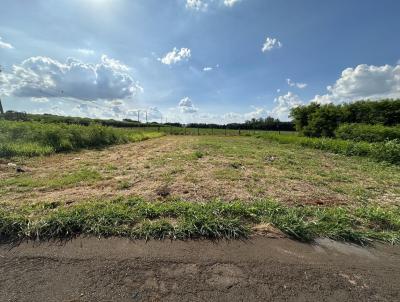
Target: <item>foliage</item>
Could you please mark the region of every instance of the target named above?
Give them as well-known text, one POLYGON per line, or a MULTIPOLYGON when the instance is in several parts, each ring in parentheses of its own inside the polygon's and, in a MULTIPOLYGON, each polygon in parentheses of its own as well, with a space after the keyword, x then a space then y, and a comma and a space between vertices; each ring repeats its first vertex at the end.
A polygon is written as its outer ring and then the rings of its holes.
POLYGON ((398 206, 384 208, 373 205, 357 208, 346 208, 342 207, 326 208, 313 206, 297 207, 289 207, 270 200, 261 200, 255 203, 239 202, 225 203, 217 201, 206 203, 193 203, 176 200, 166 202, 147 202, 138 198, 107 200, 94 200, 72 205, 64 205, 58 202, 23 205, 2 204, 0 208, 0 240, 8 240, 66 238, 82 235, 109 236, 122 236, 132 238, 165 238, 178 239, 195 238, 226 239, 245 237, 250 234, 253 226, 261 224, 270 224, 292 238, 303 241, 310 241, 318 237, 326 237, 338 240, 360 243, 367 243, 374 239, 397 244, 400 239, 400 214, 398 206))
POLYGON ((341 124, 335 132, 336 137, 341 139, 348 140, 360 141, 375 142, 383 142, 389 140, 400 139, 400 126, 390 127, 377 124, 378 125, 358 124, 341 124))
POLYGON ((297 131, 307 136, 316 137, 326 136, 327 137, 333 137, 336 129, 340 125, 344 123, 361 123, 374 125, 379 124, 386 126, 394 126, 400 123, 400 99, 394 100, 389 100, 371 101, 360 101, 352 103, 346 103, 338 105, 329 104, 323 105, 312 103, 306 106, 300 106, 291 110, 291 114, 297 131))
POLYGON ((82 126, 78 125, 56 124, 36 122, 27 122, 0 120, 0 157, 29 156, 47 155, 56 152, 63 152, 76 150, 84 148, 95 148, 141 140, 161 135, 158 133, 145 133, 135 132, 128 129, 120 129, 96 125, 82 126))
POLYGON ((349 156, 363 156, 370 157, 378 161, 385 161, 394 164, 400 164, 400 141, 396 140, 374 143, 363 142, 363 141, 358 142, 346 140, 327 138, 316 138, 304 137, 293 135, 281 135, 274 133, 264 133, 257 135, 257 137, 269 139, 283 143, 289 143, 298 145, 332 152, 337 154, 341 154, 349 156))

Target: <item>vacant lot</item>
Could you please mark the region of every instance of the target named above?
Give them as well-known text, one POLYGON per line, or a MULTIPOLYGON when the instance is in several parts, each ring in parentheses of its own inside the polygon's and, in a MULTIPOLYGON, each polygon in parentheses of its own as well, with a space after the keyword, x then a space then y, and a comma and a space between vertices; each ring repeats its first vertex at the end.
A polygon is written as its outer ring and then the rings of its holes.
POLYGON ((167 136, 144 141, 111 147, 100 150, 84 150, 74 153, 61 153, 29 159, 15 158, 13 164, 3 159, 0 171, 0 239, 4 240, 66 238, 80 235, 111 236, 121 236, 133 238, 231 238, 246 237, 253 233, 262 233, 278 237, 289 236, 300 240, 309 241, 319 237, 365 243, 376 239, 393 243, 400 241, 400 210, 397 206, 400 194, 400 166, 375 162, 371 159, 336 155, 291 144, 283 144, 271 139, 248 136, 167 136))
POLYGON ((10 160, 1 160, 0 165, 0 201, 18 203, 53 201, 72 203, 94 198, 108 198, 118 196, 139 196, 147 200, 179 199, 194 202, 218 199, 225 201, 239 200, 247 202, 267 198, 271 198, 287 204, 339 205, 337 204, 357 205, 377 202, 382 205, 400 204, 400 166, 378 163, 366 158, 340 156, 321 151, 244 136, 227 137, 205 136, 167 136, 160 138, 130 144, 120 145, 101 150, 92 150, 17 161, 26 172, 18 173, 7 165, 10 160))

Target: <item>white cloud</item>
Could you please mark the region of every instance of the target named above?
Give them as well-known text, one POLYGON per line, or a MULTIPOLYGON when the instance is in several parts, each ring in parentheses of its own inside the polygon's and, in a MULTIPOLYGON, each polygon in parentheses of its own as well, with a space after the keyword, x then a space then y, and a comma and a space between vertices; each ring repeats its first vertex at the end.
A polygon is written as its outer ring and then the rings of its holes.
POLYGON ((227 7, 232 7, 241 1, 242 0, 186 0, 186 8, 192 10, 201 12, 205 12, 211 7, 216 8, 224 6, 227 7))
POLYGON ((13 49, 14 47, 9 43, 7 43, 2 40, 2 37, 0 37, 0 49, 13 49))
POLYGON ((288 92, 287 94, 276 97, 274 101, 277 105, 269 112, 272 117, 278 118, 281 120, 286 120, 288 119, 288 115, 291 109, 299 106, 304 104, 303 102, 298 95, 291 93, 293 92, 288 92))
POLYGON ((188 97, 183 97, 185 98, 181 99, 178 106, 180 111, 183 113, 196 113, 198 112, 198 108, 196 108, 193 104, 192 100, 188 97))
POLYGON ((300 89, 302 89, 308 86, 307 85, 306 83, 298 83, 294 82, 289 78, 286 80, 288 85, 291 87, 296 87, 300 89))
POLYGON ((49 99, 45 97, 41 97, 35 98, 37 97, 32 97, 31 100, 31 102, 38 103, 48 103, 49 101, 49 99))
POLYGON ((31 57, 22 62, 20 65, 14 65, 11 73, 0 74, 0 83, 2 87, 0 93, 22 97, 32 97, 36 98, 45 97, 49 98, 58 97, 72 98, 82 100, 115 99, 123 99, 132 97, 143 90, 128 72, 130 68, 118 61, 103 55, 100 63, 96 64, 86 63, 76 59, 68 58, 65 63, 46 57, 31 57))
POLYGON ((233 7, 234 5, 240 1, 241 0, 224 0, 224 5, 229 7, 233 7))
POLYGON ((275 38, 273 38, 267 37, 265 42, 264 43, 262 48, 262 52, 266 52, 270 51, 274 49, 278 49, 282 47, 283 46, 281 42, 275 38))
POLYGON ((324 95, 316 95, 312 101, 315 102, 324 104, 329 103, 334 103, 349 102, 364 99, 372 99, 370 100, 385 98, 400 98, 400 65, 392 66, 390 65, 378 66, 362 64, 357 66, 354 68, 348 68, 343 71, 340 77, 333 86, 327 86, 328 93, 324 95))
POLYGON ((77 52, 83 55, 89 56, 90 55, 94 55, 95 53, 95 51, 90 49, 79 48, 75 50, 77 51, 77 52))
POLYGON ((167 65, 175 64, 183 60, 188 60, 191 56, 191 50, 188 48, 182 48, 179 50, 175 47, 172 51, 167 53, 163 58, 158 58, 158 60, 167 65))
POLYGON ((207 72, 208 71, 212 71, 213 69, 213 67, 205 67, 204 66, 203 71, 207 72))
POLYGON ((256 119, 263 118, 267 117, 269 113, 265 108, 259 107, 254 107, 253 105, 253 111, 244 114, 245 121, 246 120, 250 120, 254 118, 256 119))
POLYGON ((198 11, 206 11, 208 7, 208 3, 207 3, 203 0, 187 0, 186 3, 186 8, 198 11))

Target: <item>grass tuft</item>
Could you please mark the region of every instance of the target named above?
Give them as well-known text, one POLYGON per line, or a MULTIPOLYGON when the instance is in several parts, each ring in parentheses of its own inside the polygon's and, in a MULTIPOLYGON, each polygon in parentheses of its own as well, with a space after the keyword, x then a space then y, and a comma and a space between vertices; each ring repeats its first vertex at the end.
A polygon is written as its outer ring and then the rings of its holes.
POLYGON ((8 158, 19 156, 30 157, 44 155, 48 155, 57 152, 66 152, 88 148, 98 148, 112 145, 139 141, 157 137, 164 134, 156 132, 139 132, 129 129, 107 127, 93 124, 88 126, 72 125, 58 123, 56 124, 36 122, 28 122, 0 120, 0 157, 8 158))
POLYGON ((374 240, 392 243, 400 243, 400 214, 398 208, 373 206, 353 209, 341 207, 324 208, 312 206, 298 207, 289 207, 270 200, 265 200, 252 203, 237 202, 227 203, 216 201, 205 203, 192 203, 178 200, 166 202, 148 202, 137 198, 103 201, 89 201, 78 204, 68 205, 57 203, 40 203, 33 205, 17 205, 2 204, 0 210, 0 240, 6 240, 68 238, 81 235, 108 236, 117 236, 146 239, 162 239, 166 238, 177 239, 199 238, 220 239, 244 238, 250 235, 252 227, 261 223, 269 223, 290 237, 302 241, 309 242, 319 237, 325 237, 337 240, 366 244, 374 240))

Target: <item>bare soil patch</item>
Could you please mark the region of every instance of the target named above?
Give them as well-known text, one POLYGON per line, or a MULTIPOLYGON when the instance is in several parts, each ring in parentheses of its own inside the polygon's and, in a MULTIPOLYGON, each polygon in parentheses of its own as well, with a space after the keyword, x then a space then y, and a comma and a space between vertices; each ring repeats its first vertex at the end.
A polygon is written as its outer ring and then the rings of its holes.
POLYGON ((272 198, 288 204, 309 204, 322 205, 345 204, 361 201, 382 201, 392 203, 399 200, 400 192, 395 183, 400 180, 400 169, 391 167, 378 167, 364 159, 366 167, 358 164, 359 158, 348 158, 310 149, 301 149, 249 137, 165 136, 160 138, 98 150, 90 150, 69 154, 58 154, 47 157, 28 159, 16 163, 27 171, 19 174, 14 168, 10 168, 7 161, 0 161, 0 201, 11 202, 61 201, 71 203, 81 200, 104 198, 113 198, 119 196, 140 196, 148 200, 159 200, 177 198, 195 202, 219 199, 228 201, 235 200, 251 201, 264 198, 272 198), (82 170, 100 174, 100 178, 94 180, 80 179, 64 182, 62 178, 82 170), (58 177, 62 185, 45 185, 58 177))
POLYGON ((0 246, 0 295, 3 301, 41 301, 197 301, 399 301, 400 297, 398 282, 400 275, 400 253, 398 247, 384 246, 365 248, 324 240, 315 245, 307 245, 285 239, 256 238, 249 241, 220 242, 200 241, 152 241, 148 242, 119 239, 96 239, 85 238, 60 244, 54 243, 35 244, 30 242, 12 248, 7 245, 0 246))

